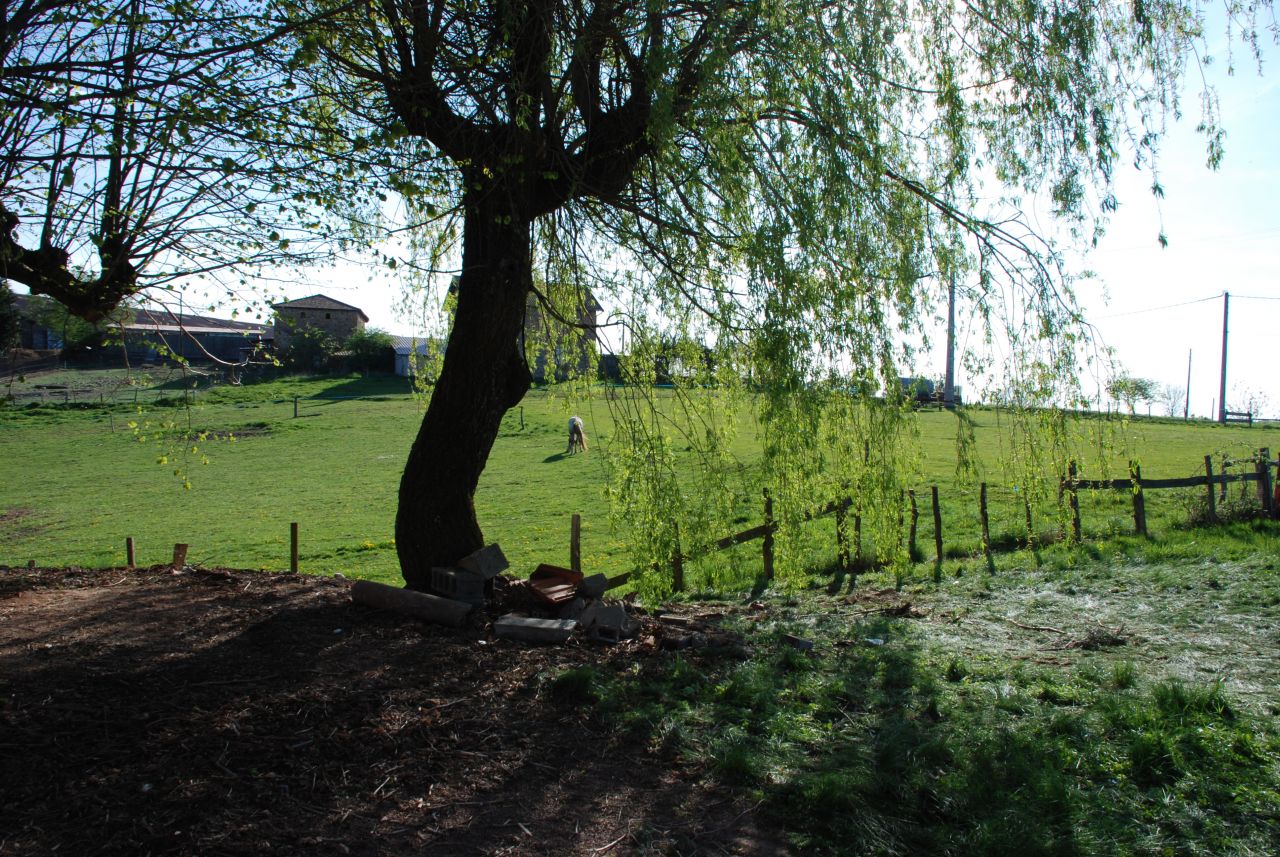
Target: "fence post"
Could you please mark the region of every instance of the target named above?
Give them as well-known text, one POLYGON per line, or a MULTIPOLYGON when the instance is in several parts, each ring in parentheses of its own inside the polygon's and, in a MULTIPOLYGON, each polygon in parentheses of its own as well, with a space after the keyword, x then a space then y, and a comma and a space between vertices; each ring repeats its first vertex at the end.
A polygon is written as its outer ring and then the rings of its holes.
POLYGON ((296 419, 299 415, 299 397, 294 395, 293 400, 293 417, 296 419))
MULTIPOLYGON (((673 588, 673 592, 683 592, 685 587, 682 549, 678 523, 674 527, 674 549, 672 558, 673 588)), ((576 568, 573 570, 581 570, 576 568)))
POLYGON ((291 573, 297 574, 299 570, 299 526, 297 522, 290 523, 290 569, 291 573))
POLYGON ((764 522, 766 529, 763 539, 762 546, 763 573, 766 580, 773 580, 774 572, 773 503, 769 490, 764 489, 764 522))
POLYGON ((1082 528, 1078 498, 1077 481, 1077 464, 1074 459, 1069 461, 1067 491, 1068 489, 1068 501, 1072 516, 1072 541, 1078 543, 1082 541, 1082 528))
POLYGON ((994 572, 994 565, 990 543, 988 503, 988 485, 984 481, 980 486, 980 493, 979 502, 982 548, 988 572, 994 572))
POLYGON ((1130 460, 1130 473, 1133 486, 1133 510, 1136 535, 1144 537, 1148 536, 1147 524, 1145 512, 1145 500, 1143 491, 1140 465, 1136 462, 1130 460))
POLYGON ((1270 468, 1270 453, 1269 448, 1259 448, 1257 464, 1259 499, 1266 518, 1271 519, 1275 518, 1276 509, 1272 489, 1272 482, 1270 468))
POLYGON ((1211 455, 1204 455, 1204 462, 1206 477, 1208 512, 1208 519, 1212 522, 1217 520, 1215 491, 1214 490, 1214 478, 1211 455))
MULTIPOLYGON (((1273 505, 1273 518, 1280 520, 1280 454, 1278 454, 1274 465, 1276 469, 1276 476, 1273 482, 1273 495, 1272 499, 1273 505)), ((1268 461, 1268 467, 1273 466, 1268 461)))
POLYGON ((934 574, 935 582, 940 582, 943 557, 942 521, 940 508, 938 487, 934 484, 931 488, 932 508, 934 528, 935 557, 934 574))
POLYGON ((188 545, 184 543, 177 543, 174 546, 171 570, 176 573, 182 570, 185 565, 188 548, 188 545))
POLYGON ((911 513, 908 540, 908 548, 909 558, 913 563, 918 553, 917 543, 918 516, 919 517, 917 502, 914 489, 908 491, 911 513))
POLYGON ((848 571, 850 554, 847 541, 847 512, 848 506, 844 500, 839 500, 835 509, 835 521, 837 552, 837 567, 839 572, 843 573, 848 571))
POLYGON ((129 569, 133 569, 135 566, 135 546, 133 537, 126 537, 126 564, 129 569))
POLYGON ((580 515, 575 513, 571 517, 571 523, 570 546, 569 552, 570 556, 570 569, 575 572, 581 573, 580 537, 581 533, 581 519, 580 515))
POLYGON ((1032 547, 1036 544, 1036 540, 1029 489, 1024 488, 1023 503, 1024 507, 1026 530, 1026 543, 1028 547, 1032 547))
POLYGON ((1228 471, 1230 460, 1225 454, 1222 461, 1221 476, 1221 489, 1219 497, 1219 502, 1226 502, 1228 494, 1228 471))

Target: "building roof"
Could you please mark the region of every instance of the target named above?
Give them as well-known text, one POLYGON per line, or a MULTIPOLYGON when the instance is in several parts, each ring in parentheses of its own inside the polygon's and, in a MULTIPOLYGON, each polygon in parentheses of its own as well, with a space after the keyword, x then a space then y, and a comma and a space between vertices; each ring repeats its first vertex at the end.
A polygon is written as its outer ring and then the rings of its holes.
POLYGON ((428 338, 392 335, 394 352, 398 355, 405 356, 414 351, 418 354, 425 356, 431 349, 440 350, 442 345, 438 339, 428 338))
POLYGON ((200 315, 177 313, 162 309, 136 309, 132 319, 125 322, 123 326, 129 330, 160 332, 215 333, 254 335, 271 335, 271 326, 265 323, 243 322, 200 315))
MULTIPOLYGON (((176 313, 166 309, 131 308, 131 315, 126 315, 122 326, 127 330, 167 333, 215 333, 271 336, 271 326, 262 322, 244 322, 187 313, 176 313)), ((14 294, 15 303, 20 313, 28 313, 32 311, 33 296, 25 294, 14 294)))
POLYGON ((273 309, 326 310, 353 311, 359 314, 366 323, 370 320, 360 308, 336 300, 321 294, 311 296, 289 301, 273 304, 273 309))

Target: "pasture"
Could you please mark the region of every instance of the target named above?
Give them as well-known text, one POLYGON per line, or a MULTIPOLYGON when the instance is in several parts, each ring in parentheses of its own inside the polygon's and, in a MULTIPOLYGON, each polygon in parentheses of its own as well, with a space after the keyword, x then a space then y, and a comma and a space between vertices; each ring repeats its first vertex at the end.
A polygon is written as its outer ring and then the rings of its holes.
MULTIPOLYGON (((1 410, 0 563, 100 567, 124 564, 126 538, 134 537, 140 565, 165 561, 177 541, 191 544, 190 560, 198 564, 276 570, 289 568, 289 523, 300 526, 301 571, 398 581, 393 528, 399 473, 421 418, 422 405, 400 378, 291 378, 260 384, 201 388, 187 404, 185 378, 170 379, 152 389, 122 388, 118 374, 86 372, 25 381, 28 396, 1 410), (80 394, 31 395, 36 383, 64 383, 80 394), (189 445, 170 439, 175 429, 206 435, 189 445)), ((568 563, 569 516, 581 513, 583 568, 615 575, 627 570, 626 534, 612 529, 603 495, 605 476, 598 453, 608 445, 612 427, 609 408, 601 396, 577 405, 593 447, 591 455, 565 456, 567 400, 537 389, 506 417, 476 498, 479 519, 489 541, 499 541, 519 573, 541 562, 568 563)), ((973 409, 976 476, 955 477, 957 419, 950 412, 918 412, 922 555, 933 557, 928 484, 940 485, 948 574, 962 569, 979 553, 977 480, 991 482, 991 536, 994 545, 1014 547, 1026 530, 1021 506, 1002 478, 1003 446, 1000 411, 973 409)), ((1280 429, 1145 419, 1093 421, 1109 434, 1108 456, 1115 475, 1125 473, 1127 459, 1139 459, 1147 478, 1202 474, 1204 455, 1245 457, 1261 446, 1280 451, 1280 429)), ((1201 490, 1149 492, 1148 515, 1154 541, 1133 540, 1132 550, 1147 554, 1171 538, 1178 541, 1201 490)), ((1117 492, 1082 493, 1086 541, 1123 540, 1133 527, 1128 498, 1117 492)), ((689 567, 690 582, 722 576, 718 568, 759 564, 759 545, 747 544, 689 567)), ((835 537, 830 517, 808 525, 810 565, 820 569, 834 561, 835 537)), ((746 461, 759 456, 759 442, 744 413, 737 454, 746 461)), ((1017 551, 997 554, 997 567, 1014 568, 1046 559, 1017 551)), ((741 530, 761 522, 762 509, 743 509, 741 530)), ((1037 520, 1036 527, 1053 528, 1058 522, 1037 520)))

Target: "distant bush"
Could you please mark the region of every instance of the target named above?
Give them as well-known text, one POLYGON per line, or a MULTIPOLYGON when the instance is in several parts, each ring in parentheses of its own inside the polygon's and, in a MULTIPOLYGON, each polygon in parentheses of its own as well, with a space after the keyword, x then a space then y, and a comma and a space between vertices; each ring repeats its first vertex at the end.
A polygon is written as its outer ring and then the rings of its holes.
POLYGON ((352 334, 343 345, 350 368, 361 373, 394 371, 394 341, 391 335, 384 331, 374 328, 369 328, 352 334))

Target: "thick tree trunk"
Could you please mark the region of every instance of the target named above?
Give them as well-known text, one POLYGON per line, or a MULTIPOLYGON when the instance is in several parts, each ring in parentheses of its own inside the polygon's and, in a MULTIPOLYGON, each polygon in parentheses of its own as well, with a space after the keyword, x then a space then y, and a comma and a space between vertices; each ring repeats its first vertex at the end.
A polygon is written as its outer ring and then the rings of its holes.
POLYGON ((500 183, 478 188, 468 175, 462 262, 455 315, 441 374, 401 479, 395 541, 403 575, 409 588, 426 589, 431 567, 451 564, 484 544, 473 504, 474 493, 505 412, 520 402, 532 380, 519 343, 531 281, 531 230, 525 207, 500 183))

